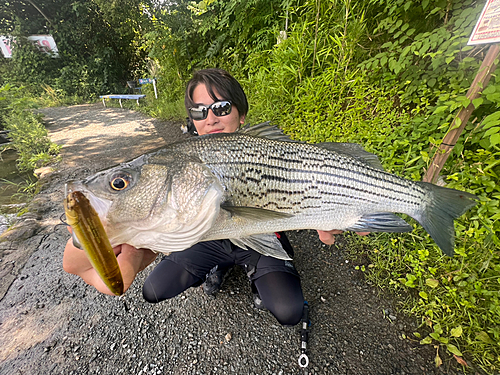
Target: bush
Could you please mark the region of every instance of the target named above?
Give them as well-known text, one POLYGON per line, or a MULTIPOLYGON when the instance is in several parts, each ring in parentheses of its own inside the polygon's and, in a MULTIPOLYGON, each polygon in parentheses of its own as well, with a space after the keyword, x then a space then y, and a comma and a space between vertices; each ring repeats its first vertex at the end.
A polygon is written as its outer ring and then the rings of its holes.
POLYGON ((33 170, 51 161, 54 156, 58 154, 60 147, 49 140, 47 131, 41 122, 40 117, 34 114, 30 109, 32 103, 27 97, 23 96, 23 89, 6 85, 0 88, 0 103, 2 103, 4 110, 0 111, 4 124, 5 129, 9 131, 9 136, 12 140, 12 144, 8 146, 14 149, 19 153, 18 164, 19 171, 26 171, 33 170))

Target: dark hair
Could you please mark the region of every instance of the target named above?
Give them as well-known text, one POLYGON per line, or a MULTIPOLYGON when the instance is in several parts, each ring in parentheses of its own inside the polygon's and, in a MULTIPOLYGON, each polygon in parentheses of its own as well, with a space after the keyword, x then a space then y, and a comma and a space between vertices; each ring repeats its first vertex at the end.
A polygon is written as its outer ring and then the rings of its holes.
POLYGON ((237 108, 239 115, 246 115, 248 111, 248 104, 246 96, 241 86, 237 80, 224 70, 216 68, 211 68, 198 71, 193 74, 193 78, 188 82, 185 93, 185 107, 189 116, 189 109, 195 106, 193 99, 193 92, 200 83, 205 85, 210 96, 215 101, 224 100, 228 100, 237 108), (222 97, 218 98, 215 94, 214 89, 222 97))

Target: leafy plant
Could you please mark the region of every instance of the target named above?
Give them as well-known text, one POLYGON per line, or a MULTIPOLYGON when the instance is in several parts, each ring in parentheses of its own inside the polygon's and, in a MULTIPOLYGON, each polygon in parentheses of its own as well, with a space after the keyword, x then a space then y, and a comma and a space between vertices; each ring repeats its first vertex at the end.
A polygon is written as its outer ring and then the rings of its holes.
POLYGON ((15 89, 9 85, 0 88, 0 94, 4 94, 0 98, 6 109, 3 119, 5 129, 9 131, 9 137, 12 141, 9 147, 15 149, 19 153, 18 164, 18 170, 23 171, 32 170, 51 161, 54 156, 58 154, 60 147, 49 140, 47 131, 41 122, 40 117, 34 114, 29 108, 33 106, 33 102, 27 97, 22 95, 22 88, 15 89))

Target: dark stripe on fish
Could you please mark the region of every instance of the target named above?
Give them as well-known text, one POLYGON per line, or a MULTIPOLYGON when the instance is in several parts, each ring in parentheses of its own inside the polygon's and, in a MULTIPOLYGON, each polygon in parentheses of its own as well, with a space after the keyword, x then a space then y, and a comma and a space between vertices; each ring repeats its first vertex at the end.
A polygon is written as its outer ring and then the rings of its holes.
MULTIPOLYGON (((288 168, 281 166, 268 165, 263 163, 243 161, 240 162, 236 161, 231 162, 223 162, 219 163, 213 162, 207 164, 218 165, 239 165, 243 166, 247 165, 258 166, 264 168, 279 170, 288 173, 307 173, 332 177, 341 179, 345 179, 357 182, 361 184, 384 189, 400 194, 402 192, 380 184, 376 184, 361 180, 356 179, 343 175, 333 174, 329 172, 325 172, 292 168, 288 168)), ((410 189, 410 184, 404 182, 404 180, 392 179, 383 178, 390 175, 384 172, 376 170, 372 170, 377 172, 377 176, 372 175, 341 167, 333 166, 325 164, 325 166, 349 173, 351 173, 372 179, 401 187, 405 189, 410 189)), ((417 199, 421 199, 420 195, 412 194, 411 190, 415 190, 421 194, 425 193, 417 186, 413 186, 414 189, 412 189, 405 194, 417 199)), ((284 182, 293 182, 293 180, 280 180, 284 182)))

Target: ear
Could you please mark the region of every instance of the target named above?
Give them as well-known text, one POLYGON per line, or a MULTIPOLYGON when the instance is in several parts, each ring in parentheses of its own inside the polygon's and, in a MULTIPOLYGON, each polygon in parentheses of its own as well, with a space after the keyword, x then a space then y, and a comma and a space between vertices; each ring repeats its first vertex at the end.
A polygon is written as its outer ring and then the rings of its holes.
POLYGON ((246 117, 245 115, 241 115, 240 118, 240 124, 242 124, 242 126, 245 122, 245 117, 246 117))

